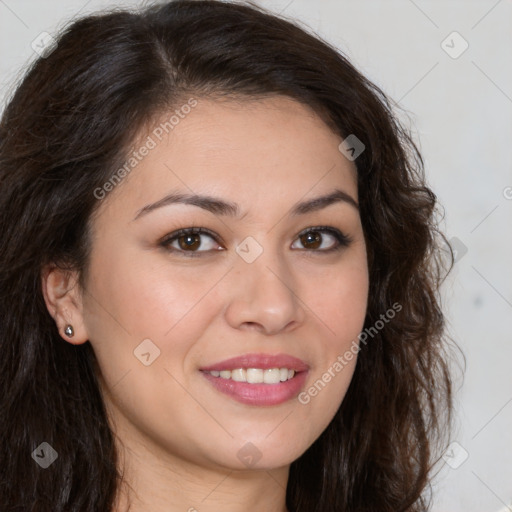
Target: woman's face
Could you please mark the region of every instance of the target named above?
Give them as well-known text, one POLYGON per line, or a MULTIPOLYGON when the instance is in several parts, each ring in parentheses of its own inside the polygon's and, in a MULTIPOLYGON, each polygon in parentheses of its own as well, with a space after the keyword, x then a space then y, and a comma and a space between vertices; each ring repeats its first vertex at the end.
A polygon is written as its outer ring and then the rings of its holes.
MULTIPOLYGON (((356 168, 338 149, 341 140, 312 111, 291 99, 279 98, 243 102, 200 100, 194 108, 181 110, 178 123, 167 125, 168 135, 159 123, 141 135, 132 171, 105 197, 92 221, 92 250, 81 308, 85 331, 98 359, 105 402, 119 437, 130 446, 143 446, 169 461, 180 459, 203 466, 235 469, 281 467, 298 458, 327 427, 343 399, 357 363, 355 357, 340 367, 339 358, 353 346, 363 325, 367 303, 368 277, 365 245, 357 203, 356 168), (196 233, 176 235, 176 230, 195 227, 196 233), (340 192, 330 201, 313 201, 340 192)), ((173 114, 162 116, 163 123, 173 114)))

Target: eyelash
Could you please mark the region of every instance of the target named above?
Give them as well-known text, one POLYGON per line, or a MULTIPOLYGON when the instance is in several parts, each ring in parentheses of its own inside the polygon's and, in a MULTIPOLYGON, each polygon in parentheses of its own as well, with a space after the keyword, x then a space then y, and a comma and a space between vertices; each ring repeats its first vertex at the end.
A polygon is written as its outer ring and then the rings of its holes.
MULTIPOLYGON (((183 236, 190 235, 198 235, 205 234, 212 238, 216 243, 220 245, 218 238, 213 232, 206 228, 198 227, 193 227, 189 228, 182 228, 164 237, 159 245, 170 252, 180 253, 187 257, 199 257, 204 253, 211 253, 211 250, 203 251, 186 251, 172 247, 170 247, 170 243, 178 239, 183 236)), ((334 237, 337 242, 334 247, 327 249, 303 249, 303 251, 327 254, 335 252, 349 246, 352 241, 352 239, 339 230, 335 228, 327 226, 315 226, 302 231, 297 235, 297 239, 312 232, 326 233, 334 237)))

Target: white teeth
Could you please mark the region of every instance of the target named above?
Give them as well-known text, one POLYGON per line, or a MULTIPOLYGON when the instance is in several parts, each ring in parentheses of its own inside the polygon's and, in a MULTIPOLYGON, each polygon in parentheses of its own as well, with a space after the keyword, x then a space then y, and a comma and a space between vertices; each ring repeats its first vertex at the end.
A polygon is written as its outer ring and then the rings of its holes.
POLYGON ((263 379, 264 383, 271 384, 275 384, 280 382, 280 369, 276 368, 274 369, 268 369, 264 370, 263 375, 263 379))
POLYGON ((249 368, 247 370, 246 378, 246 382, 253 384, 259 383, 263 383, 263 369, 249 368))
POLYGON ((245 382, 247 381, 246 376, 246 370, 244 369, 237 369, 231 371, 231 379, 238 382, 245 382))
POLYGON ((267 384, 275 384, 289 380, 294 377, 296 371, 286 368, 278 368, 266 369, 250 368, 246 369, 241 368, 230 371, 226 370, 219 371, 215 370, 209 372, 212 376, 226 379, 230 379, 237 382, 246 382, 252 384, 264 383, 267 384))

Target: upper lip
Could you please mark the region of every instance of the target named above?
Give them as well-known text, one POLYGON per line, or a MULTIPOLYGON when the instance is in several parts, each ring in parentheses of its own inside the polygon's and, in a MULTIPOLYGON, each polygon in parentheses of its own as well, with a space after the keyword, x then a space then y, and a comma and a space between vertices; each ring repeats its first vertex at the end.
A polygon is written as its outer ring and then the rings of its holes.
POLYGON ((249 368, 267 369, 276 368, 286 368, 294 370, 297 372, 308 370, 309 366, 302 360, 287 354, 277 354, 273 355, 267 354, 246 354, 241 356, 235 357, 206 366, 199 368, 203 371, 213 371, 232 370, 242 368, 246 369, 249 368))

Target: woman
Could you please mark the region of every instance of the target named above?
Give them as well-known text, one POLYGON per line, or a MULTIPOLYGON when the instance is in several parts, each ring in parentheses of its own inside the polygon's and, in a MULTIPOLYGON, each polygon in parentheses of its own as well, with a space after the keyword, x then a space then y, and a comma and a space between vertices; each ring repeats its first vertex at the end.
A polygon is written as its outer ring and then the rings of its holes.
POLYGON ((0 250, 2 435, 0 502, 4 511, 260 511, 426 511, 432 470, 450 430, 452 399, 438 290, 443 274, 435 217, 436 197, 424 182, 421 158, 407 132, 396 121, 386 96, 332 47, 292 23, 251 5, 179 0, 136 13, 120 11, 89 16, 72 24, 27 74, 7 106, 0 125, 0 205, 3 242, 0 250))

